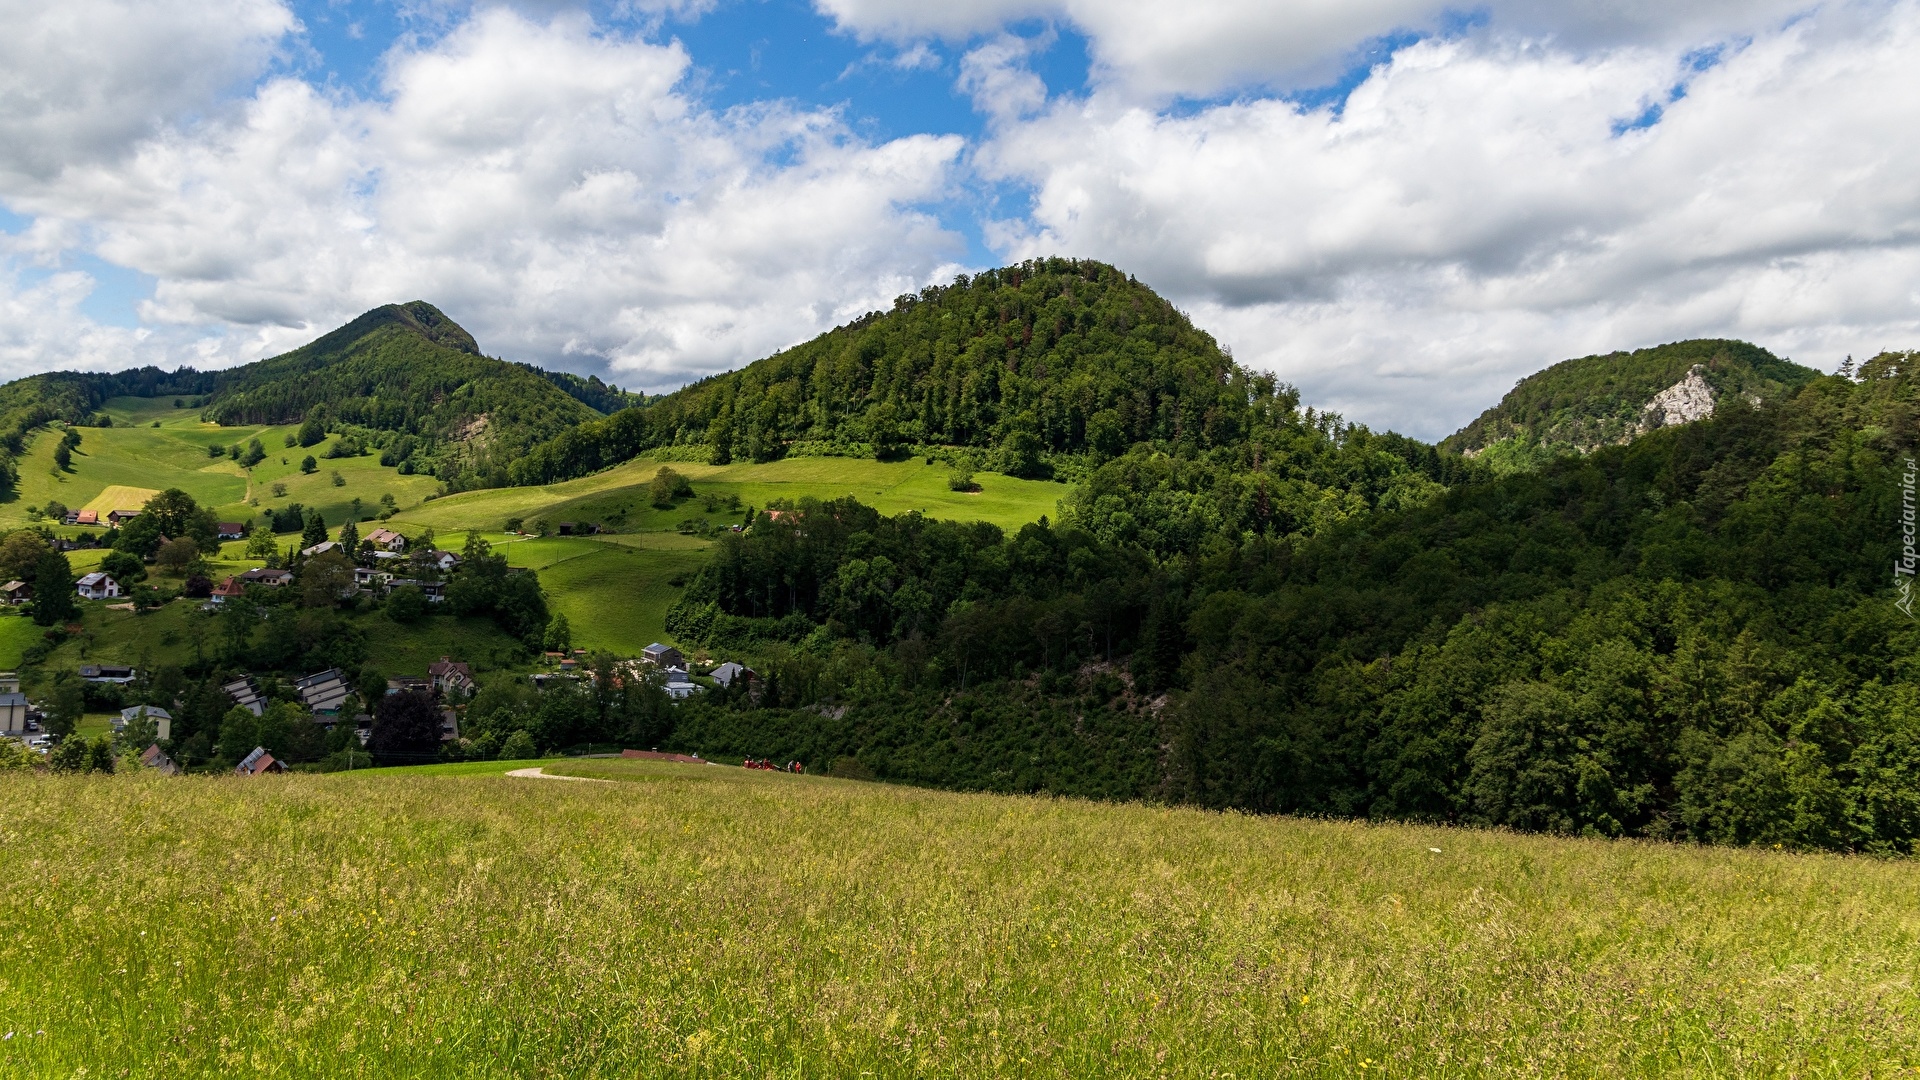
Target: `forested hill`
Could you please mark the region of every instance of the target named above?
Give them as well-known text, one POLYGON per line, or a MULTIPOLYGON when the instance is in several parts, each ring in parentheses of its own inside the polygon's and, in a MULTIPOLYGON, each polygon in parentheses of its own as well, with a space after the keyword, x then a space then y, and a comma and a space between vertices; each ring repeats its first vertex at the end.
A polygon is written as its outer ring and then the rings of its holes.
MULTIPOLYGON (((677 749, 835 763, 836 772, 958 787, 1187 801, 1262 811, 1437 820, 1537 830, 1913 854, 1920 833, 1920 625, 1901 603, 1901 479, 1920 439, 1920 354, 1883 354, 1852 378, 1821 376, 1775 400, 1728 399, 1711 417, 1502 477, 1473 471, 1439 493, 1350 507, 1294 531, 1246 529, 1233 499, 1142 498, 1110 469, 1145 467, 1134 455, 1100 469, 1118 494, 1105 515, 1075 501, 1060 522, 1031 524, 1009 537, 992 527, 879 515, 850 501, 806 504, 723 539, 668 621, 681 641, 752 659, 760 686, 681 705, 677 749)), ((1312 441, 1302 432, 1295 442, 1334 477, 1394 459, 1370 438, 1312 441)), ((1240 475, 1219 490, 1258 493, 1256 476, 1240 475)))
POLYGON ((1488 462, 1500 470, 1532 466, 1558 452, 1589 452, 1601 446, 1623 443, 1638 435, 1679 421, 1704 402, 1707 407, 1731 397, 1770 401, 1811 381, 1819 374, 1748 343, 1733 340, 1701 339, 1563 361, 1524 379, 1495 406, 1441 443, 1444 448, 1473 456, 1491 451, 1488 462))
POLYGON ((471 335, 430 304, 419 301, 377 308, 298 350, 219 374, 219 386, 205 406, 205 418, 221 424, 274 423, 314 420, 331 429, 356 426, 376 431, 404 433, 420 444, 414 452, 452 485, 505 482, 505 464, 528 447, 600 414, 536 369, 483 356, 471 335))
POLYGON ((888 457, 917 445, 972 448, 1009 471, 1032 475, 1055 463, 1097 463, 1145 442, 1188 456, 1245 438, 1255 406, 1248 377, 1203 330, 1145 285, 1103 263, 1055 258, 1029 261, 898 298, 890 312, 870 314, 803 344, 568 433, 517 462, 512 473, 518 483, 541 483, 592 472, 661 446, 717 462, 772 459, 799 452, 888 457))

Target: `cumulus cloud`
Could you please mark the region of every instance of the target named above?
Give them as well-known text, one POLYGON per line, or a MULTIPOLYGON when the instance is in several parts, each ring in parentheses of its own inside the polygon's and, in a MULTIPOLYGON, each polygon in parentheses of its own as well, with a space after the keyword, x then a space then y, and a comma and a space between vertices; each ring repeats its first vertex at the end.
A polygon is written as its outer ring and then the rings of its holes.
POLYGON ((339 99, 294 78, 268 81, 231 118, 162 130, 120 162, 67 166, 58 183, 16 188, 13 201, 48 232, 81 227, 101 256, 160 279, 142 318, 156 325, 263 327, 225 341, 225 359, 242 359, 293 345, 371 305, 420 297, 439 303, 495 353, 550 362, 573 355, 576 367, 607 366, 626 383, 657 388, 758 356, 867 309, 943 270, 961 243, 914 206, 940 196, 962 143, 955 137, 912 136, 873 146, 854 137, 834 113, 768 105, 711 113, 675 90, 690 64, 682 48, 600 31, 578 14, 540 22, 502 8, 479 13, 435 44, 389 56, 380 100, 339 99))
POLYGON ((1001 124, 977 160, 988 177, 1032 186, 1032 213, 1000 223, 995 238, 1011 256, 1065 252, 1111 260, 1186 303, 1248 360, 1298 379, 1310 396, 1421 435, 1444 435, 1526 373, 1562 356, 1721 332, 1791 349, 1867 351, 1920 333, 1920 145, 1887 136, 1920 124, 1920 6, 1904 4, 1871 12, 1835 11, 1756 38, 1697 72, 1677 52, 1638 45, 1583 52, 1517 37, 1426 42, 1401 50, 1352 93, 1342 110, 1305 110, 1280 100, 1246 100, 1174 116, 1108 93, 1056 100, 1035 117, 1001 124))
POLYGON ((0 0, 0 132, 0 178, 45 181, 75 162, 111 159, 180 114, 209 107, 236 81, 252 79, 296 22, 278 0, 200 0, 186 4, 157 4, 126 0, 0 0))
MULTIPOLYGON (((1210 95, 1242 86, 1302 87, 1336 76, 1363 43, 1393 34, 1428 34, 1459 27, 1463 5, 1424 0, 1221 0, 1177 5, 1158 0, 955 0, 934 5, 909 0, 816 0, 816 6, 846 31, 866 37, 905 40, 921 37, 961 38, 993 32, 1010 20, 1039 17, 1068 23, 1087 36, 1098 79, 1108 92, 1139 96, 1210 95)), ((1625 44, 1684 45, 1765 31, 1812 6, 1804 0, 1494 0, 1465 6, 1498 32, 1550 38, 1569 48, 1610 47, 1625 44)))

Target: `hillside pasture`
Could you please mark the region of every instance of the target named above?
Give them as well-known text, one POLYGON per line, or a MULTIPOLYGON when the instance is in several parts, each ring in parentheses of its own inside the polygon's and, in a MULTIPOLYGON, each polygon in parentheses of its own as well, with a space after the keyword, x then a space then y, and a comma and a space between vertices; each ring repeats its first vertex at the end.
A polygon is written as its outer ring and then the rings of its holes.
POLYGON ((621 656, 636 656, 648 643, 669 640, 665 627, 666 612, 682 590, 670 581, 693 574, 704 560, 707 542, 674 534, 638 534, 625 536, 584 538, 562 537, 533 538, 500 547, 511 565, 535 568, 553 611, 568 618, 575 647, 608 651, 621 656))
POLYGON ((761 464, 712 465, 637 459, 588 477, 553 485, 474 491, 437 499, 406 511, 399 518, 408 524, 445 529, 499 530, 514 516, 528 522, 593 521, 623 532, 674 529, 682 522, 703 517, 717 524, 737 523, 748 506, 763 507, 778 499, 855 497, 889 515, 916 510, 938 518, 990 521, 1008 530, 1055 513, 1065 485, 978 472, 979 493, 957 493, 948 488, 948 468, 919 461, 889 462, 847 458, 796 458, 761 464), (695 498, 679 500, 670 511, 653 508, 648 486, 663 463, 689 478, 695 490, 695 498), (706 510, 703 496, 738 497, 740 510, 706 510))
POLYGON ((573 783, 416 770, 274 777, 0 776, 10 818, 0 853, 0 1021, 0 1070, 12 1075, 760 1076, 1570 1077, 1892 1076, 1917 1066, 1920 869, 1905 862, 1205 813, 1187 809, 946 793, 704 765, 579 761, 546 768, 614 783, 573 783))
POLYGON ((19 489, 0 504, 0 527, 16 528, 29 523, 25 508, 57 501, 71 508, 103 510, 137 508, 148 494, 170 488, 182 489, 229 521, 252 519, 266 508, 296 502, 318 509, 332 527, 343 523, 356 496, 366 516, 377 514, 381 494, 392 494, 399 506, 411 506, 439 489, 432 476, 401 476, 395 468, 379 466, 377 454, 325 459, 337 436, 306 449, 284 445, 292 425, 224 427, 200 421, 196 410, 172 408, 172 399, 114 398, 102 410, 115 421, 111 428, 83 428, 69 470, 57 470, 53 458, 58 431, 35 434, 19 463, 19 489), (243 469, 230 457, 211 457, 208 447, 244 445, 259 437, 268 456, 251 470, 243 469), (315 473, 302 474, 300 464, 309 453, 318 459, 315 473), (273 495, 274 483, 285 485, 285 495, 273 495), (344 483, 333 483, 336 471, 344 483))

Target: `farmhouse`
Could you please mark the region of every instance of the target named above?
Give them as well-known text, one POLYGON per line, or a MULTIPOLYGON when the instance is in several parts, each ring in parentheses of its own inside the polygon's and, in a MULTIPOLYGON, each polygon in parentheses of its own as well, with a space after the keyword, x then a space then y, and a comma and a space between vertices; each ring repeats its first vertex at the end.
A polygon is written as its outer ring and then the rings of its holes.
POLYGON ((116 526, 124 523, 138 516, 142 511, 135 509, 116 509, 109 512, 107 516, 109 523, 116 526))
POLYGON ((17 606, 29 602, 32 598, 32 587, 23 581, 11 580, 0 586, 0 602, 10 606, 17 606))
POLYGON ((301 556, 310 558, 331 552, 337 552, 350 555, 337 541, 326 541, 300 550, 301 556))
POLYGON ((63 522, 68 525, 75 525, 96 526, 100 524, 97 512, 88 510, 78 510, 69 512, 63 522))
POLYGON ((273 757, 264 747, 257 746, 235 768, 236 775, 249 776, 256 776, 268 773, 283 773, 287 771, 286 766, 273 757))
POLYGON ((142 705, 123 709, 118 717, 110 723, 115 732, 123 731, 127 725, 140 719, 143 714, 154 721, 157 727, 157 738, 163 741, 170 739, 171 717, 167 710, 158 706, 142 705))
POLYGON ((398 554, 405 551, 408 542, 402 534, 384 527, 373 529, 364 539, 364 542, 374 545, 375 550, 398 554))
POLYGON ((129 666, 107 665, 82 665, 79 670, 83 681, 104 684, 108 683, 123 684, 131 683, 136 677, 136 670, 129 666))
POLYGON ((217 606, 229 600, 244 596, 245 588, 234 576, 228 576, 226 580, 212 590, 210 594, 210 601, 217 606))
POLYGON ((269 568, 259 568, 243 572, 238 579, 244 584, 256 584, 272 587, 281 587, 291 583, 293 576, 291 572, 283 569, 269 568))
POLYGON ((117 598, 123 594, 119 583, 105 573, 96 571, 80 578, 76 584, 77 593, 87 600, 117 598))
POLYGON ((217 537, 223 541, 243 539, 247 534, 247 528, 244 523, 226 522, 220 522, 217 526, 217 537))

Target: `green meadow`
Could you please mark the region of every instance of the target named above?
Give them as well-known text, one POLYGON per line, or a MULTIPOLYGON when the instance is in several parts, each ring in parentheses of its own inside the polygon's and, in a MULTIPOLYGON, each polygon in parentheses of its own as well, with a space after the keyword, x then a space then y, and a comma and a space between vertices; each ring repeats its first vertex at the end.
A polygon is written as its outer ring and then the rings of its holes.
POLYGON ((764 507, 779 499, 855 497, 888 515, 917 510, 937 518, 989 521, 1011 531, 1042 516, 1054 516, 1067 486, 1051 482, 1022 480, 990 473, 975 474, 982 491, 961 494, 948 489, 948 468, 919 461, 890 462, 845 458, 799 458, 761 464, 711 465, 681 462, 665 463, 691 480, 697 496, 664 513, 651 507, 647 486, 663 463, 641 458, 585 478, 547 486, 484 490, 449 496, 406 511, 401 520, 438 529, 502 529, 507 519, 606 522, 619 519, 621 529, 671 528, 684 521, 704 517, 716 523, 738 522, 742 511, 706 510, 700 495, 737 496, 743 506, 764 507))
MULTIPOLYGON (((195 410, 173 407, 173 399, 114 398, 104 405, 114 427, 81 429, 83 441, 65 472, 53 464, 54 436, 38 435, 21 458, 19 490, 0 503, 0 529, 31 524, 25 508, 55 501, 76 509, 136 508, 155 491, 176 486, 216 509, 222 520, 250 520, 266 509, 296 503, 319 510, 334 529, 346 520, 356 497, 367 517, 378 511, 382 495, 392 495, 400 510, 387 525, 416 538, 431 527, 440 545, 457 548, 468 529, 502 545, 513 565, 536 568, 554 611, 568 616, 578 646, 632 656, 651 641, 666 640, 665 617, 685 577, 697 569, 711 542, 681 531, 736 524, 748 509, 784 500, 854 496, 888 514, 917 510, 934 517, 990 521, 1010 530, 1056 512, 1064 485, 978 473, 979 493, 952 492, 946 467, 923 463, 820 458, 725 466, 671 463, 694 483, 695 495, 669 508, 654 507, 647 487, 662 463, 639 459, 592 476, 550 486, 485 490, 436 498, 437 480, 378 465, 378 455, 326 459, 335 438, 305 449, 283 445, 293 426, 226 427, 200 422, 195 410), (504 532, 506 521, 518 516, 530 530, 536 522, 592 521, 610 531, 594 537, 519 538, 504 532), (229 457, 211 458, 208 447, 243 445, 259 437, 269 456, 249 472, 229 457), (303 475, 300 461, 310 453, 318 459, 318 471, 303 475)), ((187 657, 195 647, 184 611, 164 627, 151 616, 88 615, 88 657, 136 663, 143 652, 158 662, 187 657)), ((384 622, 371 625, 406 656, 463 645, 462 634, 398 629, 384 622)), ((261 565, 228 543, 214 564, 222 576, 261 565)), ((12 634, 0 616, 0 665, 29 644, 37 632, 12 634)), ((79 550, 68 557, 76 573, 96 569, 103 552, 79 550)), ((58 654, 83 652, 77 643, 58 654)))
POLYGON ((1920 1068, 1920 869, 1907 862, 1207 813, 1198 810, 940 792, 704 766, 577 760, 548 769, 615 782, 561 782, 500 776, 506 765, 259 778, 5 775, 0 790, 11 811, 0 835, 0 1072, 20 1076, 1095 1076, 1560 1077, 1893 1076, 1920 1068))

